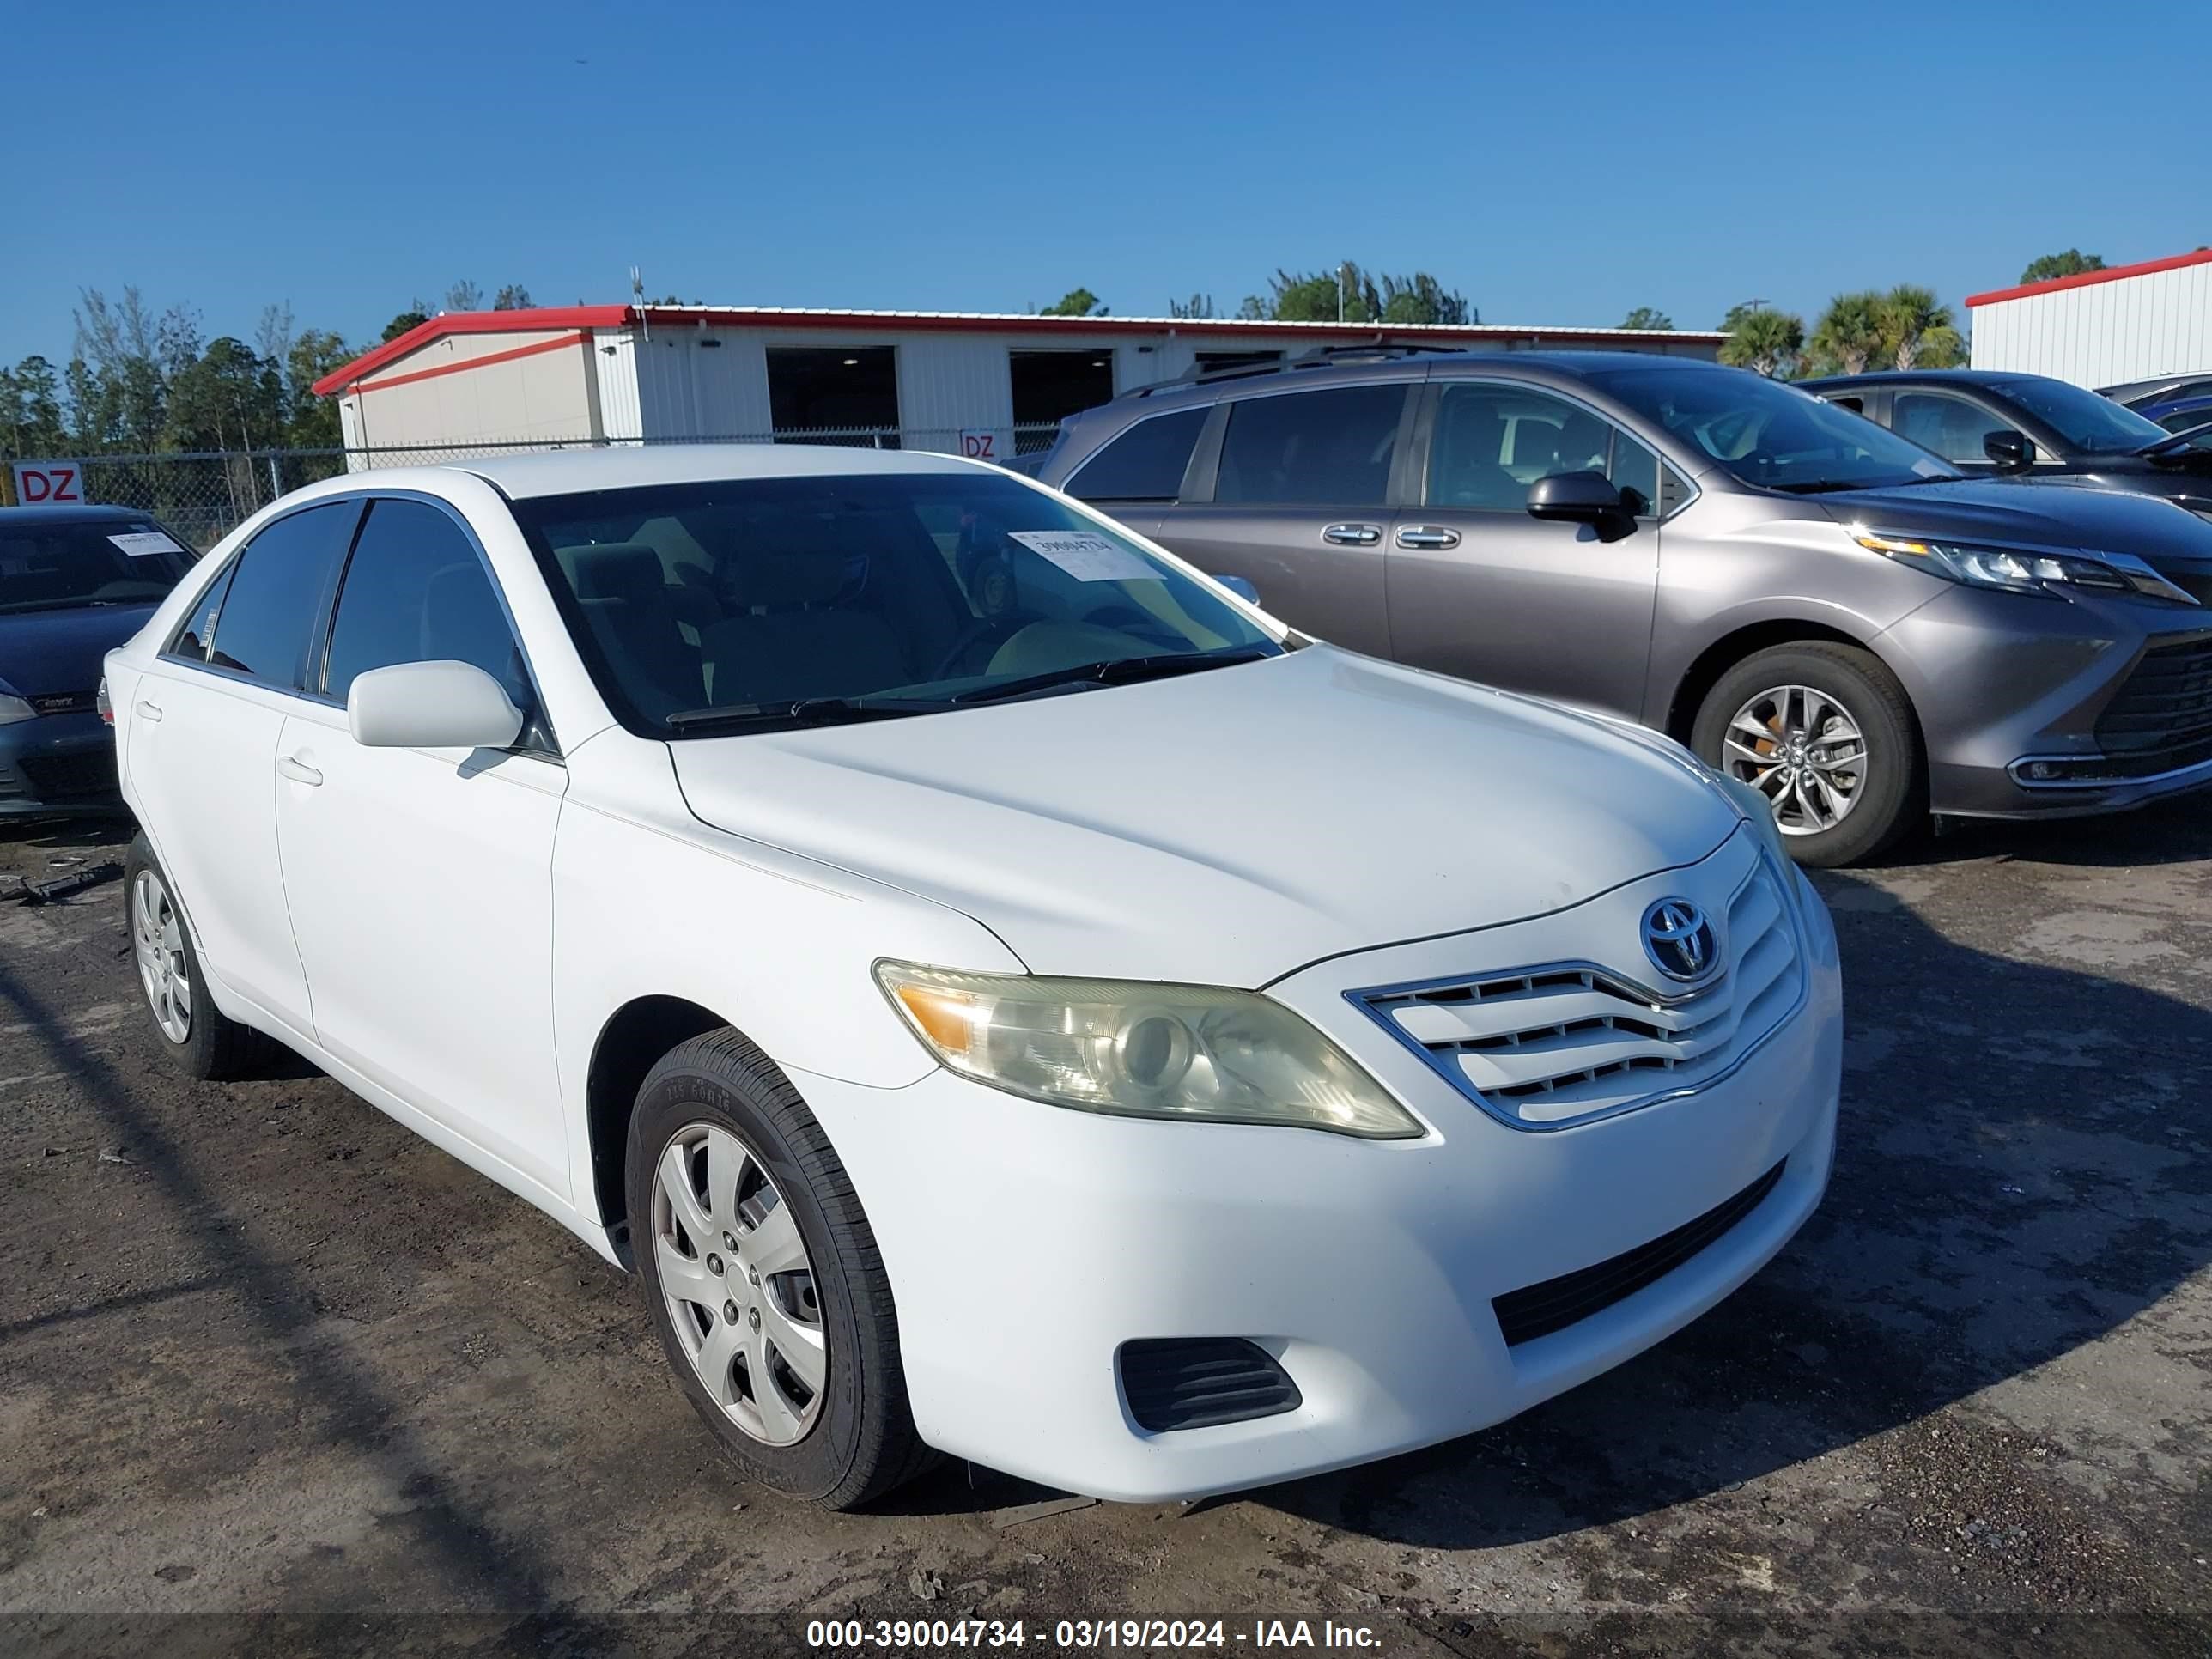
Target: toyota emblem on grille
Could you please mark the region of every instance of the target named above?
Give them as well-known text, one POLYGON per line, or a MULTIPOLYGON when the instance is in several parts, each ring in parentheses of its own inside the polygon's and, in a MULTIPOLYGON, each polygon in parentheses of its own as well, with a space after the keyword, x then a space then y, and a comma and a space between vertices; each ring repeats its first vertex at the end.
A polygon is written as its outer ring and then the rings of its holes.
POLYGON ((1667 896, 1651 904, 1644 914, 1643 931, 1645 952, 1655 966, 1673 980, 1689 981, 1703 978, 1715 967, 1717 953, 1714 929, 1702 909, 1689 899, 1667 896))

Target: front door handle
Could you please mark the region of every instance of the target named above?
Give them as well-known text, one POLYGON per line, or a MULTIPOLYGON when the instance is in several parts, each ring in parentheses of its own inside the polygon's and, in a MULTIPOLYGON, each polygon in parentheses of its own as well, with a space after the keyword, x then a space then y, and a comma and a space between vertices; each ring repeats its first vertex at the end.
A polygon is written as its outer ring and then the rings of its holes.
POLYGON ((1322 539, 1335 544, 1366 546, 1375 545, 1381 540, 1382 533, 1380 526, 1364 523, 1339 523, 1328 526, 1321 532, 1322 539))
POLYGON ((286 756, 278 757, 276 764, 279 774, 290 781, 311 787, 319 786, 323 781, 323 775, 319 770, 292 757, 286 756))
POLYGON ((163 717, 163 712, 160 706, 141 698, 135 705, 137 714, 139 717, 150 722, 158 723, 163 717))
POLYGON ((1458 532, 1446 527, 1429 526, 1409 526, 1400 528, 1395 535, 1398 546, 1409 549, 1443 549, 1456 546, 1462 539, 1458 532))

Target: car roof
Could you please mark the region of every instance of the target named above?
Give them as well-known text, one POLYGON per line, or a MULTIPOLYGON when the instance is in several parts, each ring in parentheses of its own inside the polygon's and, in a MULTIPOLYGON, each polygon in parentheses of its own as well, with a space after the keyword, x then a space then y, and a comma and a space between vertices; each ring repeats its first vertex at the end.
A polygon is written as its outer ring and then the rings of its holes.
POLYGON ((44 504, 0 507, 0 525, 16 526, 36 523, 98 523, 124 521, 145 522, 155 516, 150 511, 132 507, 95 504, 44 504))
POLYGON ((1209 372, 1129 389, 1108 403, 1079 412, 1071 422, 1140 408, 1148 413, 1188 403, 1210 403, 1238 390, 1263 391, 1296 375, 1301 385, 1382 379, 1423 379, 1439 369, 1449 371, 1476 367, 1504 373, 1573 380, 1595 374, 1666 369, 1723 373, 1741 373, 1710 360, 1648 351, 1595 349, 1550 351, 1480 349, 1446 352, 1376 347, 1370 356, 1355 348, 1209 372))
POLYGON ((319 493, 350 489, 429 488, 458 471, 483 479, 513 499, 678 483, 831 476, 945 474, 996 469, 963 458, 931 452, 804 445, 750 443, 608 447, 461 459, 427 466, 374 469, 335 478, 319 493))
POLYGON ((1870 371, 1856 374, 1812 377, 1795 383, 1803 389, 1819 391, 1841 387, 1873 386, 1888 384, 1916 384, 1931 382, 1996 386, 2054 379, 2018 371, 1982 370, 1964 368, 1870 371))

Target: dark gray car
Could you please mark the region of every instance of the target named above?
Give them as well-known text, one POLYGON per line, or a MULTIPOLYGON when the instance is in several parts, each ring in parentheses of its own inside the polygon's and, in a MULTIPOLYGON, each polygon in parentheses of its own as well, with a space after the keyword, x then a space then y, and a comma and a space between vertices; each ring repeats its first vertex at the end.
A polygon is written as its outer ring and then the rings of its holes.
POLYGON ((1743 371, 1629 354, 1491 354, 1331 360, 1146 390, 1072 419, 1039 471, 1043 481, 1096 505, 1209 571, 1249 580, 1269 610, 1302 629, 1350 647, 1643 722, 1765 792, 1802 860, 1830 865, 1871 855, 1929 813, 2019 817, 2116 810, 2212 781, 2212 526, 2173 504, 2145 497, 1978 483, 1860 416, 1743 371))

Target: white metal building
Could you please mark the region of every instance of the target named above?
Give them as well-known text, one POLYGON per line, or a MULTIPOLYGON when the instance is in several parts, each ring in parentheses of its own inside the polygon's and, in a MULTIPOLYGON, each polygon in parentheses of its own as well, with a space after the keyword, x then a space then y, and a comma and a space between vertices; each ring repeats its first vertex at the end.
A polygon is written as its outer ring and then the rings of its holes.
POLYGON ((550 444, 872 434, 888 443, 1000 459, 1043 446, 1061 417, 1134 387, 1180 378, 1198 368, 1381 341, 1468 349, 1613 347, 1713 359, 1724 336, 1716 332, 1472 325, 1385 326, 1204 319, 690 307, 588 307, 441 314, 318 381, 316 392, 339 398, 344 439, 358 465, 405 464, 409 449, 550 444))
POLYGON ((2164 375, 2212 369, 2212 248, 2185 255, 1978 294, 1966 299, 1972 318, 1971 361, 1972 368, 2033 373, 2063 379, 2092 389, 2164 375))

